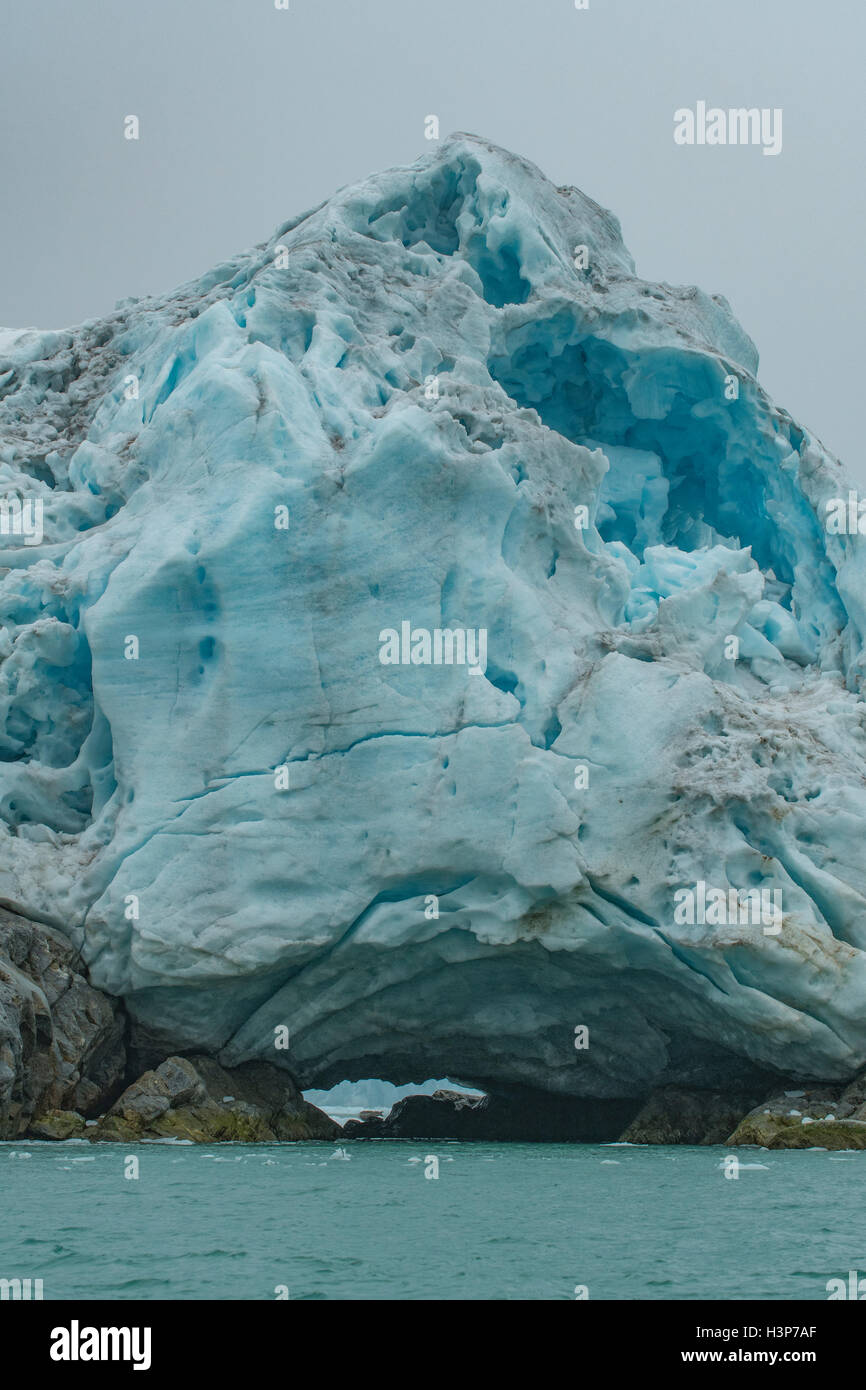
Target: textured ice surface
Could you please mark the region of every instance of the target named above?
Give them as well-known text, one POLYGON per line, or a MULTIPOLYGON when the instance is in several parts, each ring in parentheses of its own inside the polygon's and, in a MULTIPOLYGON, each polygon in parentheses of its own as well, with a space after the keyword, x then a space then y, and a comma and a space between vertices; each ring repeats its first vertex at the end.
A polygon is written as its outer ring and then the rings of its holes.
POLYGON ((454 136, 428 157, 343 190, 257 248, 161 300, 131 303, 76 330, 14 334, 0 340, 0 483, 7 494, 44 499, 44 543, 0 537, 0 901, 72 933, 98 986, 125 996, 138 1021, 174 1048, 213 1049, 231 1064, 258 1055, 289 1064, 305 1087, 376 1075, 400 1083, 444 1074, 483 1086, 524 1086, 588 1096, 631 1096, 662 1080, 721 1082, 755 1069, 840 1077, 866 1062, 863 655, 865 568, 857 537, 827 535, 822 503, 848 492, 839 464, 758 387, 756 351, 721 297, 637 280, 615 218, 573 188, 555 188, 531 165, 474 137, 454 136), (675 892, 694 884, 782 890, 783 928, 675 922, 675 892), (380 663, 381 631, 412 627, 487 629, 487 668, 380 663), (289 1027, 290 1050, 274 1053, 277 1026, 289 1027), (574 1048, 575 1026, 589 1026, 590 1048, 574 1048))

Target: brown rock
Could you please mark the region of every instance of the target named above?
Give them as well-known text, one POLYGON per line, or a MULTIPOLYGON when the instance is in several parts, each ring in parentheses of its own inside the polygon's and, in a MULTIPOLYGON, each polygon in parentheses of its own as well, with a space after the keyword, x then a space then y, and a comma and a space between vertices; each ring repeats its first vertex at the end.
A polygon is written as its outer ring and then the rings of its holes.
POLYGON ((87 1136, 92 1139, 126 1141, 148 1138, 180 1138, 200 1142, 260 1142, 334 1138, 341 1132, 339 1126, 301 1096, 289 1074, 266 1062, 254 1062, 228 1070, 208 1056, 171 1057, 154 1069, 146 1072, 122 1094, 106 1117, 87 1136))
POLYGON ((827 1083, 806 1085, 777 1093, 749 1112, 736 1127, 726 1142, 729 1146, 754 1145, 769 1148, 798 1148, 857 1149, 866 1148, 866 1071, 846 1085, 827 1083))
POLYGON ((752 1145, 770 1149, 800 1149, 817 1147, 832 1150, 850 1150, 866 1148, 866 1121, 848 1119, 827 1121, 817 1120, 804 1124, 802 1118, 755 1112, 745 1118, 726 1142, 728 1146, 752 1145))

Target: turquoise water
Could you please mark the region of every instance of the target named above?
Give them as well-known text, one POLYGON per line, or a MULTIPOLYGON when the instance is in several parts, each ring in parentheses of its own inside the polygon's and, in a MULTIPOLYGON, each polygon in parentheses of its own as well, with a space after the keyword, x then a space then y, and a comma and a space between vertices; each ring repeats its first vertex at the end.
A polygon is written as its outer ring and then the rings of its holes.
POLYGON ((827 1299, 826 1280, 855 1269, 866 1273, 865 1153, 740 1151, 741 1172, 736 1181, 723 1177, 724 1149, 553 1145, 501 1145, 397 1142, 344 1144, 348 1159, 335 1158, 335 1144, 193 1146, 25 1143, 0 1144, 0 1277, 43 1278, 44 1299, 274 1299, 277 1286, 286 1286, 292 1299, 574 1299, 576 1285, 587 1285, 591 1299, 827 1299), (425 1156, 439 1157, 439 1178, 425 1178, 425 1156), (139 1179, 123 1178, 130 1154, 139 1159, 139 1179))

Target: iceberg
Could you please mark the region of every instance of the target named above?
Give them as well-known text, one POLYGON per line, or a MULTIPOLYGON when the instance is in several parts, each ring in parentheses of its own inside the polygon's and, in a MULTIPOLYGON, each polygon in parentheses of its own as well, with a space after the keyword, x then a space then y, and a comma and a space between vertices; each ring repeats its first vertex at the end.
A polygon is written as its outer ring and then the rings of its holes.
POLYGON ((0 334, 0 491, 7 498, 0 562, 0 903, 71 938, 97 988, 126 1002, 139 1055, 206 1054, 231 1067, 266 1058, 306 1089, 377 1076, 399 1085, 443 1075, 489 1092, 615 1102, 665 1085, 746 1086, 766 1074, 845 1080, 866 1063, 866 733, 863 698, 866 573, 859 536, 824 523, 851 487, 838 461, 758 385, 756 349, 721 296, 639 280, 614 216, 573 187, 555 187, 530 163, 471 135, 456 134, 412 165, 371 176, 281 226, 268 241, 162 298, 130 302, 74 329, 0 334), (677 893, 697 886, 782 904, 772 931, 742 911, 676 914, 677 893), (41 544, 15 527, 25 501, 39 507, 41 544))

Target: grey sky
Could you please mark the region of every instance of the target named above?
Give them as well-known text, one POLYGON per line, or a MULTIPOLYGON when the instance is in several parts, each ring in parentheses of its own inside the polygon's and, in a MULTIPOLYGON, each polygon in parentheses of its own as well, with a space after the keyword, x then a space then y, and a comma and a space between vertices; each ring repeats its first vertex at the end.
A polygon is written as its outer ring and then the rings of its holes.
POLYGON ((378 168, 410 161, 430 148, 422 133, 425 114, 438 114, 443 134, 459 128, 481 134, 534 160, 556 183, 572 183, 617 213, 640 275, 724 293, 761 352, 761 379, 770 392, 866 481, 860 450, 861 332, 866 316, 862 262, 866 223, 863 171, 862 51, 866 20, 859 0, 592 0, 584 13, 570 0, 291 0, 288 13, 260 0, 0 0, 0 246, 0 325, 58 327, 100 314, 122 297, 166 291, 269 234, 278 223, 378 168), (717 106, 782 107, 784 144, 779 158, 764 157, 759 148, 680 148, 673 142, 673 111, 701 99, 717 106), (123 139, 123 117, 133 112, 142 121, 140 142, 123 139))

